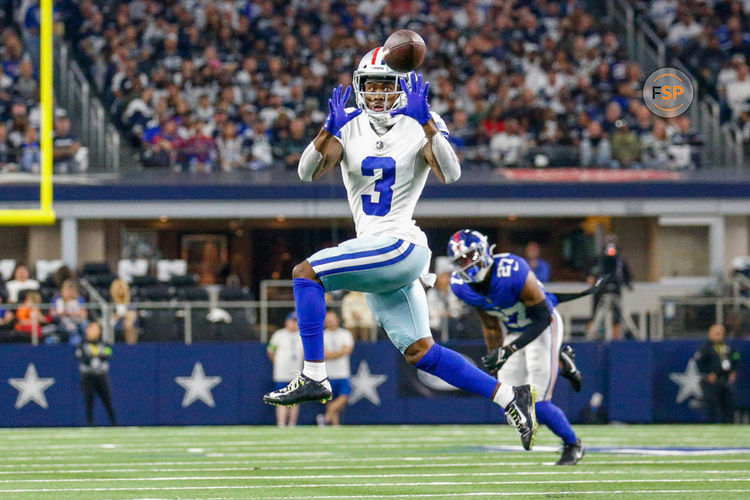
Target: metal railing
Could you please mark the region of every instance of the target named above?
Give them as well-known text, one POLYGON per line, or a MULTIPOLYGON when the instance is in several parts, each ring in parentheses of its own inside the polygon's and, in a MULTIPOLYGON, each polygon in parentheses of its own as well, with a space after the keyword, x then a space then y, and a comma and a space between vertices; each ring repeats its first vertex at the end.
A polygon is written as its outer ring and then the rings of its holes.
POLYGON ((55 94, 60 105, 65 108, 71 118, 72 123, 81 137, 81 142, 89 148, 89 168, 100 170, 117 171, 120 167, 120 134, 109 121, 100 100, 92 93, 90 85, 77 62, 70 56, 68 45, 58 37, 55 48, 55 94))
POLYGON ((680 297, 661 297, 660 302, 661 318, 662 324, 661 328, 662 336, 658 339, 691 338, 704 338, 712 324, 725 324, 729 331, 735 331, 746 332, 750 325, 750 298, 738 296, 736 297, 694 297, 690 298, 680 297))

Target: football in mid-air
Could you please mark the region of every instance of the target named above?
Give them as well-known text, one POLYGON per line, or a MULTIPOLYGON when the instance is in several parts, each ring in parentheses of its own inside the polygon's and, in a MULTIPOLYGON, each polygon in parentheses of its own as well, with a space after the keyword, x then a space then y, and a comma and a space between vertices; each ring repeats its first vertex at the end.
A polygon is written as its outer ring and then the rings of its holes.
POLYGON ((402 29, 396 31, 390 35, 383 46, 384 54, 384 61, 391 69, 401 72, 408 72, 417 69, 422 63, 425 57, 426 51, 425 42, 419 34, 410 30, 402 29))

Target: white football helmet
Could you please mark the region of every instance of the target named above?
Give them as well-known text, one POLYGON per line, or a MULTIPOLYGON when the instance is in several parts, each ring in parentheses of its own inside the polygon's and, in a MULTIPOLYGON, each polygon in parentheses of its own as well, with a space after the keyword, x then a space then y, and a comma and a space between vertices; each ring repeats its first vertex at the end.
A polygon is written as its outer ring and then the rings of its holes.
MULTIPOLYGON (((406 106, 406 96, 399 83, 399 78, 403 78, 408 82, 408 73, 398 72, 389 67, 384 61, 384 52, 383 47, 377 47, 366 54, 361 60, 353 75, 352 85, 354 90, 357 106, 364 111, 375 124, 387 127, 393 125, 398 117, 390 117, 390 111, 406 106), (368 79, 386 80, 393 81, 395 85, 394 92, 387 92, 385 96, 397 94, 398 96, 391 108, 380 111, 371 110, 367 104, 365 86, 368 79)), ((376 94, 384 94, 380 92, 376 94)))

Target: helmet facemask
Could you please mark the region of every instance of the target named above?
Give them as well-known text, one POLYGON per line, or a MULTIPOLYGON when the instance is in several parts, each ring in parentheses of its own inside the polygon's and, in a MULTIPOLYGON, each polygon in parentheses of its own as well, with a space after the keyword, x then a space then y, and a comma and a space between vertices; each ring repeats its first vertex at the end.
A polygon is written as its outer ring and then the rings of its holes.
POLYGON ((397 117, 392 117, 390 113, 394 110, 406 106, 406 96, 404 91, 400 88, 399 77, 405 77, 406 75, 393 73, 389 75, 377 74, 370 74, 358 71, 354 73, 353 84, 357 106, 365 112, 373 123, 373 124, 385 127, 389 127, 393 125, 397 117), (368 97, 382 97, 381 105, 383 109, 372 109, 368 101, 368 97), (392 90, 369 90, 367 87, 368 82, 384 84, 383 86, 389 86, 392 90))
POLYGON ((462 231, 455 234, 449 243, 448 252, 451 257, 451 261, 456 273, 464 282, 471 283, 477 283, 483 281, 492 267, 493 263, 492 251, 495 245, 489 246, 485 236, 475 231, 462 231))

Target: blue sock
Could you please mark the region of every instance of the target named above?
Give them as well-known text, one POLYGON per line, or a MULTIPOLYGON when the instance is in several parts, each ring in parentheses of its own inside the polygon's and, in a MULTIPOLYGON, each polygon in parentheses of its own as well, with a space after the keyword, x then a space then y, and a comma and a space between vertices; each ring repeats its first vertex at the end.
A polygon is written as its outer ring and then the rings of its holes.
POLYGON ((326 313, 325 290, 321 284, 304 278, 293 278, 293 289, 296 305, 299 329, 304 351, 304 360, 309 361, 324 361, 324 321, 326 313))
POLYGON ((459 354, 438 344, 434 344, 415 366, 419 369, 436 376, 456 387, 491 399, 497 385, 498 381, 486 373, 471 364, 459 354))
POLYGON ((562 438, 564 444, 572 444, 576 443, 578 439, 567 418, 560 408, 555 405, 550 401, 541 401, 536 403, 535 408, 538 422, 548 427, 555 434, 562 438))

